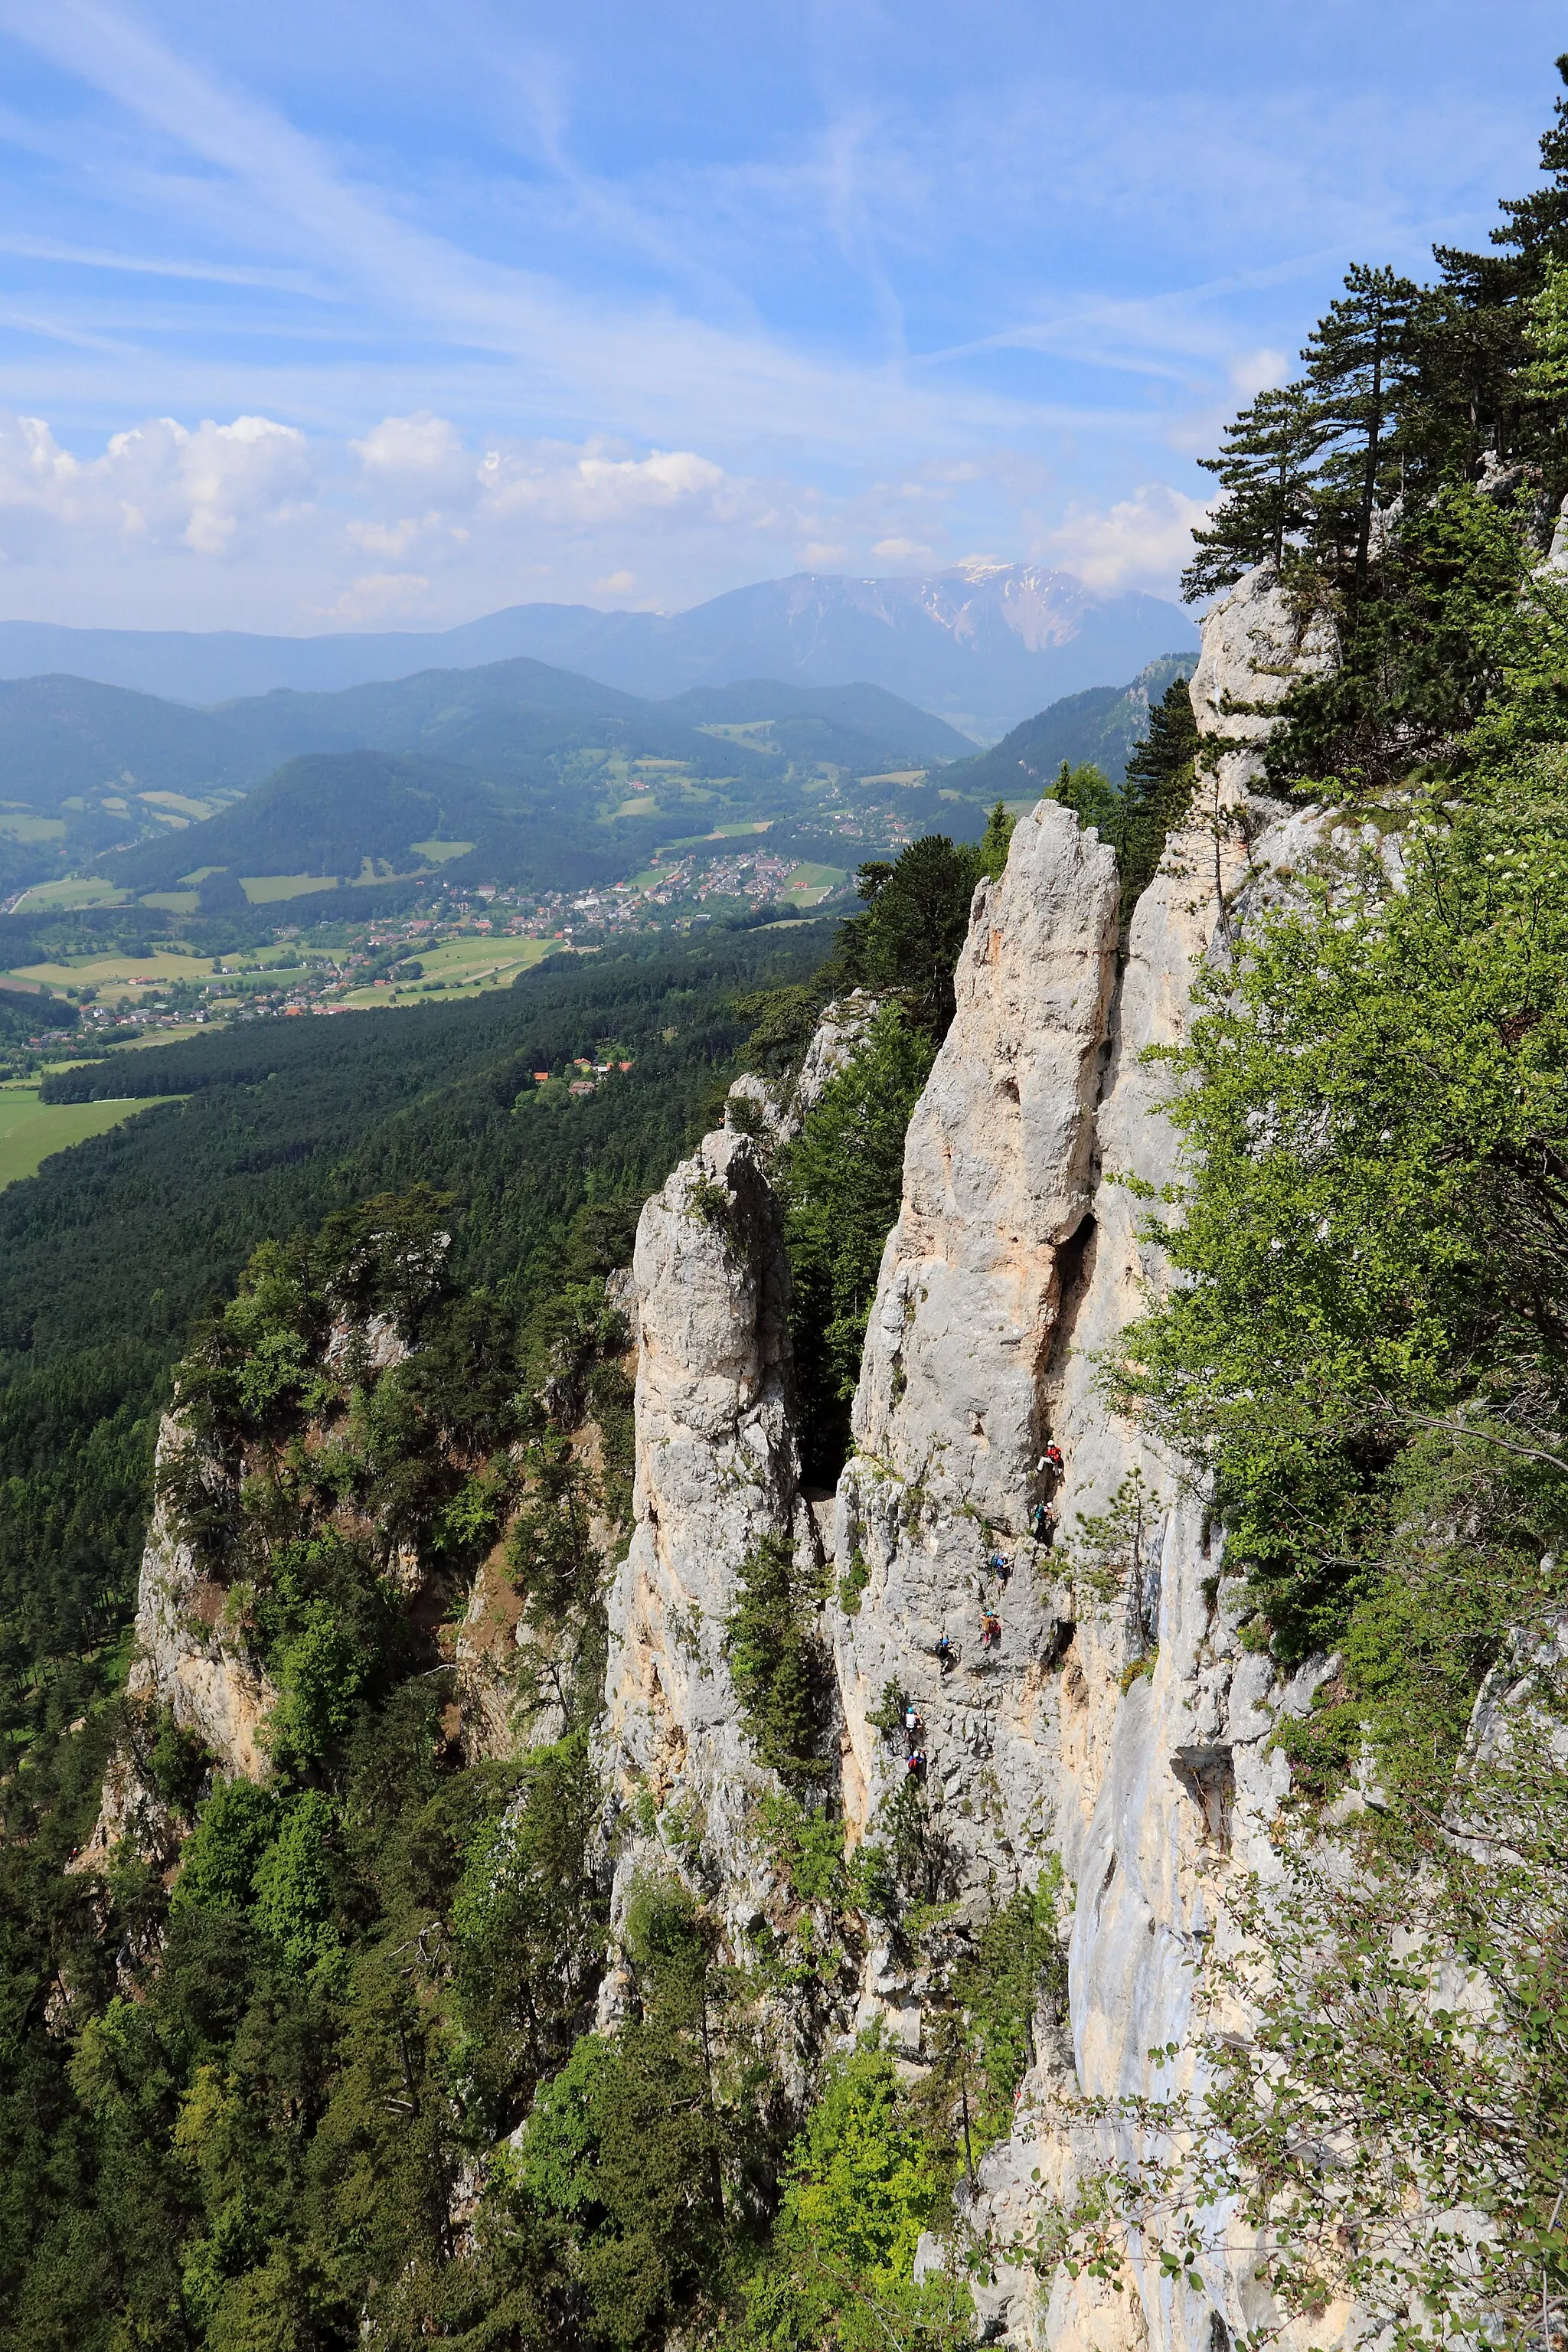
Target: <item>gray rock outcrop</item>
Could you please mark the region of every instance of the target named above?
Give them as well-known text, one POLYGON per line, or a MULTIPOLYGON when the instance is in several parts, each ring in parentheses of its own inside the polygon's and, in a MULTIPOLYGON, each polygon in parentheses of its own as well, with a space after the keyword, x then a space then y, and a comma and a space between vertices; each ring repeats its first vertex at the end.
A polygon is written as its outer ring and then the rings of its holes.
POLYGON ((635 1532, 608 1598, 610 1653, 600 1755, 616 1818, 616 1915, 620 1916, 639 1871, 668 1868, 672 1849, 741 1924, 769 1899, 768 1873, 752 1850, 750 1812, 756 1795, 773 1785, 746 1737, 726 1657, 726 1633, 743 1564, 766 1537, 786 1541, 805 1561, 816 1560, 816 1533, 801 1489, 792 1412, 787 1268, 779 1206, 752 1139, 723 1129, 709 1136, 642 1210, 633 1260, 637 1340, 635 1532))
MULTIPOLYGON (((148 1527, 140 1573, 133 1653, 125 1692, 132 1707, 148 1715, 165 1709, 176 1726, 202 1740, 223 1775, 260 1780, 269 1768, 260 1730, 278 1692, 225 1633, 226 1591, 205 1577, 192 1548, 181 1535, 171 1500, 160 1492, 148 1527)), ((81 1871, 102 1868, 114 1846, 127 1838, 144 1857, 167 1863, 178 1849, 179 1834, 142 1764, 137 1742, 121 1740, 109 1764, 97 1822, 71 1868, 81 1871)), ((163 1416, 154 1462, 159 1480, 192 1442, 176 1416, 163 1416)))
POLYGON ((1034 1874, 1047 1831, 1055 1763, 1053 1669, 1066 1612, 1046 1553, 1028 1536, 1065 1318, 1086 1245, 1092 1185, 1092 1124, 1114 982, 1118 883, 1114 857, 1062 807, 1043 801, 1019 823, 1005 876, 979 886, 956 978, 957 1012, 908 1132, 902 1209, 884 1252, 853 1416, 855 1451, 838 1484, 835 1556, 864 1585, 857 1612, 835 1614, 833 1633, 846 1738, 843 1804, 851 1836, 864 1835, 908 1769, 871 1720, 889 1687, 914 1701, 926 1725, 926 1802, 957 1881, 978 1898, 1034 1874), (1001 1638, 982 1643, 983 1610, 1000 1616, 1001 1638))
POLYGON ((154 1511, 142 1559, 136 1624, 136 1654, 128 1680, 127 1697, 169 1710, 177 1725, 202 1739, 224 1773, 260 1780, 269 1768, 259 1731, 278 1695, 264 1675, 225 1635, 224 1614, 227 1593, 204 1578, 190 1547, 177 1533, 168 1506, 161 1501, 154 1511))
POLYGON ((775 1149, 797 1136, 805 1116, 817 1104, 830 1081, 847 1068, 867 1035, 880 1008, 879 1000, 868 991, 857 989, 824 1006, 799 1071, 793 1078, 771 1079, 755 1073, 742 1073, 730 1087, 725 1117, 727 1127, 737 1131, 754 1131, 768 1146, 775 1149))
POLYGON ((1207 749, 1203 765, 1220 779, 1222 793, 1230 799, 1259 782, 1262 772, 1261 751, 1277 723, 1280 705, 1298 678, 1323 674, 1336 659, 1337 642, 1331 623, 1322 614, 1296 607, 1269 566, 1258 566, 1218 599, 1205 614, 1199 657, 1188 688, 1195 718, 1207 749))
MULTIPOLYGON (((1107 1404, 1099 1363, 1169 1278, 1142 1201, 1118 1177, 1163 1188, 1178 1171, 1178 1139, 1162 1108, 1172 1078, 1143 1053, 1184 1037, 1194 981, 1328 828, 1258 796, 1262 747, 1290 680, 1333 659, 1331 634, 1301 619, 1264 570, 1215 604, 1190 692, 1205 746, 1193 811, 1138 906, 1118 977, 1114 857, 1063 808, 1042 803, 1018 824, 1003 878, 979 887, 956 978, 957 1013, 907 1134, 902 1207, 884 1253, 833 1519, 834 1593, 826 1611, 839 1722, 840 1801, 851 1841, 868 1835, 907 1774, 906 1743, 882 1734, 889 1696, 916 1703, 926 1762, 919 1801, 961 1919, 973 1920, 1057 1857, 1067 1886, 1068 2046, 1043 2032, 1013 2137, 986 2157, 967 2222, 1002 2247, 1031 2238, 1044 2197, 1069 2197, 1086 2168, 1142 2152, 1114 2102, 1202 2083, 1193 2019, 1196 1965, 1224 1927, 1225 1874, 1274 1867, 1267 1833, 1286 1769, 1268 1743, 1280 1712, 1306 1707, 1328 1661, 1282 1682, 1268 1659, 1244 1650, 1205 1495, 1107 1404), (1066 1454, 1055 1549, 1032 1540, 1041 1445, 1049 1433, 1066 1454), (1062 2102, 1077 2092, 1110 2104, 1089 2135, 1062 2102), (1180 2056, 1156 2074, 1148 2053, 1174 2042, 1180 2056)), ((695 1804, 716 1895, 733 1920, 766 1901, 747 1842, 746 1806, 759 1780, 723 1666, 721 1630, 744 1549, 764 1530, 808 1543, 789 1424, 782 1250, 760 1166, 743 1138, 710 1138, 646 1211, 638 1243, 637 1530, 611 1608, 610 1744, 622 1790, 695 1804)), ((1046 2352, 1201 2352, 1273 2324, 1247 2232, 1217 2213, 1197 2291, 1164 2276, 1152 2247, 1127 2246, 1132 2294, 1004 2258, 980 2298, 984 2334, 1046 2352)), ((880 1948, 868 1956, 858 2010, 912 2060, 921 2052, 922 1989, 880 1948)), ((1350 2315, 1330 2309, 1310 2340, 1334 2343, 1350 2315)))

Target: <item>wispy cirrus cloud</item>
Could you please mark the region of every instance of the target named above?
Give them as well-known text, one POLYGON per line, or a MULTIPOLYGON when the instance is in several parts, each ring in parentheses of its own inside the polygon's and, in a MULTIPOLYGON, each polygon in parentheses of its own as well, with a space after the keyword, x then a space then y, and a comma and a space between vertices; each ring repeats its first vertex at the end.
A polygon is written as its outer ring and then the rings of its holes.
POLYGON ((285 1, 248 16, 151 0, 0 0, 8 105, 0 109, 0 403, 45 425, 0 426, 0 595, 56 614, 357 625, 393 610, 455 616, 521 593, 678 603, 794 564, 921 569, 977 546, 1074 562, 1096 581, 1171 585, 1208 484, 1194 466, 1235 402, 1281 373, 1346 262, 1369 256, 1417 265, 1433 234, 1481 236, 1495 196, 1527 184, 1554 37, 1549 0, 1516 0, 1502 42, 1460 0, 1388 0, 1384 10, 1265 15, 1237 0, 1179 19, 1149 0, 973 1, 959 43, 939 1, 721 14, 706 0, 588 0, 568 17, 536 0, 455 0, 436 18, 410 0, 285 1))

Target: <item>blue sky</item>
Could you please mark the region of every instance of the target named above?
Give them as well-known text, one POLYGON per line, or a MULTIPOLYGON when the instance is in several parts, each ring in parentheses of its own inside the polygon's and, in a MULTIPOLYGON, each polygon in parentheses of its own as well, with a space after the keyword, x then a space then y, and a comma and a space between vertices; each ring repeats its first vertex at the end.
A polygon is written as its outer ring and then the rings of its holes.
POLYGON ((918 572, 973 556, 1061 564, 1100 586, 1171 590, 1219 426, 1239 400, 1282 374, 1348 262, 1382 259, 1424 272, 1432 242, 1482 239, 1500 197, 1531 185, 1568 21, 1538 0, 1247 0, 1180 9, 1129 0, 733 0, 410 5, 408 0, 0 1, 0 614, 100 624, 306 629, 443 624, 532 598, 671 607, 794 569, 918 572))

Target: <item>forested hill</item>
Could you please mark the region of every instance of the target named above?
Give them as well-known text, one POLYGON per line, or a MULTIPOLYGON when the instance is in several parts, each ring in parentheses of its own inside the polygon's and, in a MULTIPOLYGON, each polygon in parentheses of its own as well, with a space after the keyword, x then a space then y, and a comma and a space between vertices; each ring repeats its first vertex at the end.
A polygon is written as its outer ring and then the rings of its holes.
POLYGON ((655 845, 735 820, 821 814, 804 786, 948 762, 973 750, 972 739, 899 697, 868 685, 814 689, 760 679, 669 701, 652 701, 533 659, 518 658, 465 670, 434 670, 331 693, 277 692, 200 709, 63 675, 0 682, 0 754, 7 804, 0 810, 0 889, 100 866, 118 886, 159 890, 204 867, 258 873, 360 872, 362 859, 405 873, 434 870, 421 840, 464 841, 473 854, 457 879, 578 881, 635 871, 655 845), (361 783, 374 754, 389 790, 405 761, 426 769, 424 786, 452 803, 433 829, 377 827, 361 783), (289 820, 300 758, 336 835, 326 869, 309 828, 289 820), (236 833, 223 805, 259 787, 269 795, 270 816, 236 833))
MULTIPOLYGON (((524 1317, 549 1286, 575 1214, 595 1201, 616 1205, 622 1223, 680 1149, 743 1032, 731 1008, 735 991, 800 977, 822 960, 823 934, 805 926, 696 948, 634 954, 530 973, 512 990, 473 1004, 265 1025, 146 1052, 137 1084, 185 1097, 47 1162, 38 1176, 0 1192, 0 1453, 9 1484, 0 1494, 0 1688, 9 1738, 72 1719, 111 1670, 100 1646, 121 1639, 132 1609, 156 1413, 193 1318, 228 1290, 253 1246, 381 1190, 423 1181, 467 1204, 457 1229, 459 1263, 524 1317), (563 1079, 534 1098, 534 1073, 603 1055, 608 1045, 633 1066, 585 1098, 570 1097, 563 1079)), ((75 1073, 77 1096, 125 1083, 117 1063, 75 1073)))
POLYGON ((1126 688, 1092 688, 1065 698, 1018 725, 988 750, 955 764, 942 780, 947 788, 974 795, 1016 800, 1041 793, 1054 782, 1062 765, 1095 764, 1113 785, 1123 782, 1128 760, 1147 733, 1150 711, 1175 679, 1190 677, 1196 656, 1176 653, 1147 664, 1126 688))
MULTIPOLYGON (((1568 2326, 1568 572, 1551 551, 1568 506, 1568 98, 1542 143, 1543 177, 1480 255, 1439 251, 1433 285, 1359 265, 1305 343, 1300 378, 1253 401, 1226 432, 1188 587, 1223 595, 1196 699, 1170 679, 1121 783, 1080 758, 1020 838, 999 803, 974 846, 933 835, 862 867, 855 918, 548 966, 477 1006, 274 1024, 147 1055, 157 1107, 0 1195, 0 2334, 20 2352, 952 2352, 1045 2307, 1116 2352, 1321 2341, 1555 2347, 1568 2326), (728 1104, 726 1127, 648 1213, 666 1285, 640 1360, 667 1436, 634 1465, 626 1269, 639 1204, 728 1104), (1138 1127, 1070 1236, 1038 1211, 1042 1158, 1079 1185, 1105 1045, 1138 1127), (1036 1450, 1049 1423, 1134 1466, 1099 1504, 1036 1450), (150 1519, 162 1681, 130 1678, 132 1589, 150 1519), (679 1584, 674 1524, 694 1486, 710 1496, 710 1609, 679 1584), (720 1846, 687 1768, 721 1733, 737 1769, 720 1846), (984 1512, 935 1460, 933 1433, 1006 1472, 984 1512), (1022 1378, 1009 1306, 1027 1258, 1046 1372, 1022 1378), (777 1519, 722 1554, 735 1495, 773 1482, 777 1519), (1157 1241, 1177 1280, 1130 1297, 1120 1270, 1157 1241), (982 877, 993 960, 953 978, 982 877), (818 1555, 814 1505, 839 1473, 840 1556, 818 1555), (909 1125, 951 1023, 972 1023, 919 1123, 909 1125)), ((77 1099, 120 1083, 101 1063, 56 1081, 77 1099)))

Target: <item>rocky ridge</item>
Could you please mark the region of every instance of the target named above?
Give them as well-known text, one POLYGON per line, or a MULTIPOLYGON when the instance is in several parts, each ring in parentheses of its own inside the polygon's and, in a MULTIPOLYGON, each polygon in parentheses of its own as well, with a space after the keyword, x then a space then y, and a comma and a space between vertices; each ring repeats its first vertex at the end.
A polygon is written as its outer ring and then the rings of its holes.
MULTIPOLYGON (((596 1736, 617 1922, 641 1870, 677 1868, 715 1907, 737 1948, 785 1899, 754 1832, 755 1800, 778 1787, 753 1752, 729 1672, 725 1636, 743 1564, 764 1542, 784 1546, 819 1590, 833 1782, 851 1844, 871 1834, 908 1766, 878 1721, 893 1689, 921 1715, 923 1818, 962 1927, 1059 1863, 1069 1937, 1067 2031, 1039 2030, 1013 2135, 984 2159, 966 2221, 1001 2244, 1031 2237, 1042 2200, 1133 2144, 1063 2123, 1063 2092, 1106 2099, 1192 2086, 1194 1965, 1224 1920, 1215 1895, 1226 1872, 1270 1867, 1267 1833, 1285 1768, 1267 1745, 1279 1709, 1307 1706, 1326 1661, 1281 1684, 1268 1660, 1243 1651, 1205 1499, 1104 1402, 1096 1363, 1165 1276, 1125 1174, 1162 1186, 1176 1166, 1162 1071, 1141 1055, 1182 1035, 1194 980, 1330 824, 1261 797, 1259 749, 1292 674, 1332 657, 1328 642, 1302 634, 1267 574, 1253 574, 1210 611, 1191 696, 1208 754, 1192 824, 1171 838, 1118 967, 1114 856, 1065 809, 1042 802, 1017 826, 1005 875, 978 887, 956 980, 957 1013, 908 1131, 901 1210, 885 1247, 853 1413, 854 1448, 831 1500, 805 1492, 794 1423, 788 1268, 771 1154, 865 1033, 870 1000, 831 1007, 789 1096, 742 1081, 728 1116, 643 1209, 626 1305, 637 1339, 635 1527, 609 1592, 605 1707, 596 1736), (1047 1436, 1065 1454, 1056 1547, 1034 1539, 1047 1436), (1079 1518, 1096 1522, 1099 1576, 1086 1582, 1079 1518), (1173 2042, 1184 2054, 1156 2076, 1147 2053, 1173 2042)), ((1239 2239, 1198 2260, 1202 2293, 1165 2279, 1154 2256, 1129 2248, 1135 2295, 1006 2262, 975 2295, 986 2336, 1055 2352, 1214 2352, 1270 2320, 1239 2239)), ((161 1511, 143 1563, 134 1689, 204 1739, 226 1772, 264 1773, 260 1723, 275 1696, 205 1620, 197 1567, 161 1511)), ((826 2031, 846 2037, 873 2022, 918 2066, 930 1986, 883 1947, 871 1950, 826 2031)), ((146 1786, 126 1759, 94 1843, 153 1830, 146 1786)), ((1347 2315, 1329 2313, 1312 2340, 1331 2345, 1347 2315)), ((507 1719, 489 1707, 485 1744, 505 1742, 507 1719)), ((612 1969, 600 2014, 616 2016, 622 1986, 612 1969)), ((464 1639, 479 1641, 478 1584, 464 1639)))
MULTIPOLYGON (((1001 2244, 1032 2237, 1042 2194, 1068 2194, 1085 2168, 1136 2150, 1108 2125, 1088 2145, 1059 2106, 1064 2088, 1103 2100, 1192 2087, 1194 1964, 1224 1919, 1215 1896, 1226 1872, 1270 1868, 1267 1832, 1286 1768, 1267 1744, 1279 1710, 1306 1707, 1327 1661, 1282 1683, 1268 1659, 1243 1650, 1205 1498, 1104 1402, 1097 1360, 1165 1277, 1126 1174, 1160 1187, 1175 1171, 1176 1140, 1159 1107, 1169 1079, 1142 1053, 1182 1035, 1194 978, 1329 825, 1260 797, 1260 748, 1291 677, 1332 657, 1258 572, 1210 610, 1191 697, 1206 749, 1204 789, 1137 908, 1118 976, 1115 859, 1067 810, 1042 802, 1018 824, 1003 878, 979 886, 957 977, 957 1013, 909 1129, 901 1212, 884 1253, 829 1541, 838 1593, 824 1610, 843 1813, 851 1843, 866 1835, 908 1768, 875 1721, 889 1686, 914 1699, 923 1721, 925 1812, 964 1916, 973 1920, 1058 1858, 1070 1927, 1068 2051, 1042 2030, 1013 2136, 986 2158, 966 2221, 1001 2244), (1088 1591, 1084 1540, 1033 1541, 1040 1449, 1048 1433, 1067 1457, 1058 1523, 1097 1522, 1100 1601, 1088 1591), (1147 2053, 1174 2042, 1184 2054, 1156 2074, 1147 2053), (999 1638, 982 1643, 982 1610, 999 1620, 999 1638)), ((741 1557, 763 1531, 811 1545, 790 1423, 786 1268, 762 1153, 727 1132, 710 1137, 645 1211, 637 1244, 637 1528, 612 1602, 607 1749, 623 1791, 637 1781, 654 1803, 618 1865, 621 1883, 672 1844, 654 1829, 675 1809, 683 1861, 737 1925, 767 1907, 771 1888, 747 1831, 747 1795, 763 1784, 729 1686, 721 1635, 741 1557)), ((975 2295, 985 2335, 1051 2352, 1210 2352, 1270 2321, 1247 2242, 1218 2220, 1198 2291, 1164 2278, 1152 2251, 1128 2248, 1135 2294, 1006 2262, 975 2295)), ((921 2051, 922 1985, 869 1953, 851 2027, 878 2018, 911 2061, 921 2051)), ((1333 2343, 1349 2315, 1328 2312, 1312 2341, 1333 2343)))

